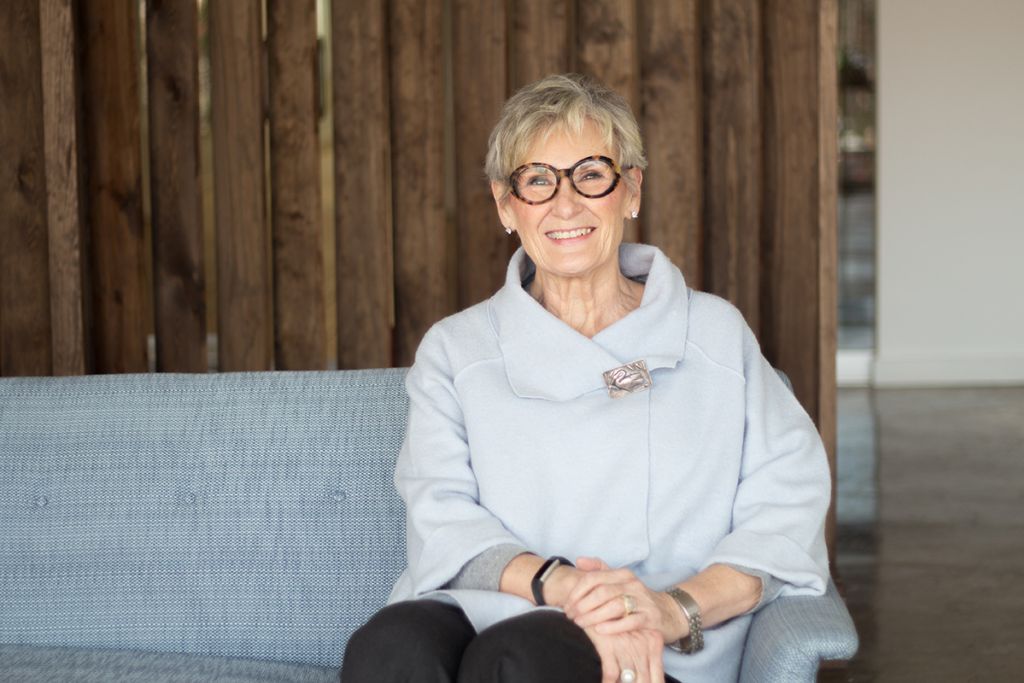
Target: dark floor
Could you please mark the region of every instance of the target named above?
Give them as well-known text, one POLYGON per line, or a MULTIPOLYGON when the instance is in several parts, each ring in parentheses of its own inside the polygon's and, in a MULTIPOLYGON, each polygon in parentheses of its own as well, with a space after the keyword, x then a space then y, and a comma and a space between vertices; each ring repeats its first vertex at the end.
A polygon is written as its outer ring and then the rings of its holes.
POLYGON ((837 507, 839 520, 838 567, 842 586, 862 640, 859 654, 845 670, 822 673, 822 681, 1024 681, 1024 387, 1010 388, 909 390, 840 390, 837 507))

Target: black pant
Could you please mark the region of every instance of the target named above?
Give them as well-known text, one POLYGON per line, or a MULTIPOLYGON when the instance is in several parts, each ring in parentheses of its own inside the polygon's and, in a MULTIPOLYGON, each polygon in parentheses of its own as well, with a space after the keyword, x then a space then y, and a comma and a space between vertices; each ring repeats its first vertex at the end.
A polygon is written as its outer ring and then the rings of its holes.
MULTIPOLYGON (((548 610, 531 612, 500 622, 477 634, 460 608, 434 600, 416 600, 397 603, 384 608, 353 634, 347 645, 341 676, 342 683, 544 683, 598 683, 602 677, 598 654, 584 632, 561 613, 548 610)), ((666 683, 679 683, 667 676, 666 683)))

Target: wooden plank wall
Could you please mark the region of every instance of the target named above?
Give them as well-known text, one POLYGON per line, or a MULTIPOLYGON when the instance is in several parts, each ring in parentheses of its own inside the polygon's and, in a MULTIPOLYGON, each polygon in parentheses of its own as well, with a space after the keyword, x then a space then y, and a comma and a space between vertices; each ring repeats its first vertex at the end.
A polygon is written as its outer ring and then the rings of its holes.
POLYGON ((0 4, 0 148, 3 152, 0 162, 0 327, 0 373, 7 375, 49 375, 52 370, 51 322, 48 270, 47 201, 43 117, 43 88, 39 6, 35 0, 14 0, 0 4))
POLYGON ((503 235, 482 170, 486 139, 507 95, 549 72, 587 72, 616 87, 633 106, 646 138, 649 161, 640 220, 628 222, 628 237, 658 244, 682 267, 690 284, 733 300, 758 334, 768 358, 787 373, 834 453, 836 0, 388 0, 319 0, 330 8, 330 102, 321 97, 315 1, 243 0, 207 5, 213 133, 214 254, 203 254, 199 138, 199 20, 193 0, 144 0, 146 81, 140 79, 138 3, 119 0, 11 0, 0 4, 0 217, 0 370, 4 375, 144 371, 150 361, 160 370, 205 371, 207 332, 217 334, 219 370, 327 368, 408 365, 425 330, 441 317, 484 298, 500 285, 515 239, 503 235), (325 104, 333 117, 335 253, 325 254, 322 238, 318 122, 325 104), (152 253, 143 221, 142 101, 147 104, 152 253), (216 263, 217 329, 206 330, 204 259, 216 263), (337 330, 328 343, 326 287, 336 292, 337 330), (146 338, 153 327, 156 359, 147 359, 146 338))

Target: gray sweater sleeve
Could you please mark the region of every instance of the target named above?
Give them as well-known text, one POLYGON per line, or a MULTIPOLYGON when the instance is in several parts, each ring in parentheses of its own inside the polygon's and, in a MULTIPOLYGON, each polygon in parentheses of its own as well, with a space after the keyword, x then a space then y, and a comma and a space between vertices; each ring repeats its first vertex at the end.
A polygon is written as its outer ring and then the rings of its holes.
POLYGON ((514 544, 501 544, 487 549, 468 561, 445 587, 452 589, 499 590, 501 576, 508 563, 517 556, 528 551, 524 548, 514 544))
MULTIPOLYGON (((501 576, 504 569, 514 558, 529 550, 514 544, 501 544, 485 550, 466 563, 458 573, 445 587, 452 589, 499 590, 501 576)), ((766 572, 730 563, 726 564, 735 570, 759 579, 762 587, 760 599, 750 613, 755 612, 775 599, 783 587, 783 582, 766 572)))
POLYGON ((735 570, 753 577, 760 579, 762 588, 760 598, 758 602, 748 613, 754 613, 775 599, 779 594, 785 583, 766 572, 730 563, 724 563, 735 570))

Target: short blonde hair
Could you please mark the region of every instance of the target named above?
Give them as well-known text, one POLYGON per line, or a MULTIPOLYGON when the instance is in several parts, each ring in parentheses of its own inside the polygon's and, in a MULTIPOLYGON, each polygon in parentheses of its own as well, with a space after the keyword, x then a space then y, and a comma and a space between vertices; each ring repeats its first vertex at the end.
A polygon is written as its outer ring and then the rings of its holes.
MULTIPOLYGON (((629 106, 621 96, 592 78, 578 74, 560 74, 546 77, 522 88, 508 99, 490 136, 485 168, 488 179, 502 184, 507 188, 510 174, 521 164, 530 161, 523 158, 539 136, 561 128, 572 133, 580 133, 588 122, 595 124, 621 168, 635 167, 643 170, 647 165, 638 124, 629 106)), ((631 178, 624 175, 624 179, 632 186, 631 178)))

